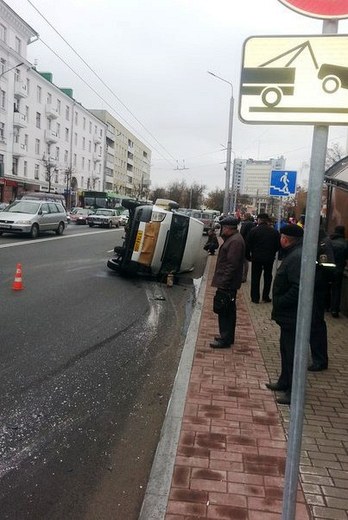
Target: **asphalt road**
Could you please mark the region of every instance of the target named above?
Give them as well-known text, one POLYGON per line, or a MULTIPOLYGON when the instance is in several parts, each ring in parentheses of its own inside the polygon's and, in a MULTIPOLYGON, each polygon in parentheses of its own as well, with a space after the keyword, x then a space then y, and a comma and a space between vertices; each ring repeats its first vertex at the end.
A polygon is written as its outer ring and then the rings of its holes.
MULTIPOLYGON (((169 288, 154 281, 122 278, 106 268, 106 262, 115 244, 121 242, 123 230, 97 230, 71 225, 63 237, 47 235, 35 240, 6 236, 0 237, 0 325, 1 329, 0 368, 0 519, 100 520, 137 519, 181 352, 195 295, 191 277, 185 277, 180 285, 169 288), (12 287, 17 262, 22 264, 24 290, 13 292, 12 287)), ((201 277, 205 259, 204 254, 193 277, 201 277)))

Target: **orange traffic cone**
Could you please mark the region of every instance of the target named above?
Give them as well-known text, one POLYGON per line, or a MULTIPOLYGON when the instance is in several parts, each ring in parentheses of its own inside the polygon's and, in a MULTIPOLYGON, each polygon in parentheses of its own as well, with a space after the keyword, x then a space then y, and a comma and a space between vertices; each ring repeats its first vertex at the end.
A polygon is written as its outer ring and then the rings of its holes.
POLYGON ((12 289, 17 291, 23 289, 22 276, 22 267, 20 263, 17 263, 16 268, 16 272, 14 281, 12 285, 12 289))

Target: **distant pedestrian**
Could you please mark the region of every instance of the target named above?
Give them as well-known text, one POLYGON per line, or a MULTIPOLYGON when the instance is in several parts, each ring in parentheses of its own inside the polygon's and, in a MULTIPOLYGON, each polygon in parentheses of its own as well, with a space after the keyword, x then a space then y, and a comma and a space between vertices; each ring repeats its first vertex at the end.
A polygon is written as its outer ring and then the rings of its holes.
POLYGON ((273 301, 272 318, 280 327, 280 345, 281 371, 277 383, 266 383, 267 388, 273 391, 280 391, 284 392, 284 396, 277 399, 278 404, 290 404, 293 370, 297 314, 301 269, 302 243, 303 229, 295 224, 289 224, 281 228, 280 233, 280 241, 283 253, 283 259, 278 269, 274 280, 273 289, 273 301))
POLYGON ((243 239, 238 230, 238 220, 232 217, 227 217, 221 221, 221 235, 224 241, 219 250, 215 271, 212 282, 212 286, 217 288, 214 298, 214 312, 218 315, 219 331, 220 335, 214 341, 210 343, 210 347, 215 348, 230 348, 234 343, 235 338, 236 316, 236 299, 237 291, 240 287, 242 282, 243 266, 245 255, 245 244, 243 239))
POLYGON ((208 238, 206 243, 204 246, 204 250, 208 251, 209 255, 215 255, 215 251, 219 248, 219 244, 218 239, 216 233, 214 229, 210 229, 209 231, 208 229, 208 238))
POLYGON ((265 213, 260 213, 257 218, 257 226, 250 230, 246 243, 246 254, 248 259, 251 260, 251 301, 257 305, 260 300, 260 284, 262 272, 263 272, 263 287, 262 300, 267 303, 271 302, 270 295, 272 280, 272 272, 275 256, 280 247, 280 237, 279 232, 269 225, 269 216, 265 213))
MULTIPOLYGON (((241 224, 240 233, 246 244, 247 242, 247 238, 252 228, 256 226, 256 224, 253 217, 252 217, 251 213, 245 213, 241 224)), ((248 274, 249 268, 249 260, 245 257, 244 264, 243 273, 243 277, 242 282, 246 282, 248 274)))
POLYGON ((329 304, 331 315, 335 318, 339 317, 342 287, 344 271, 348 257, 348 242, 345 238, 345 227, 340 225, 335 227, 334 233, 330 237, 332 245, 336 267, 334 271, 330 287, 330 297, 329 304))

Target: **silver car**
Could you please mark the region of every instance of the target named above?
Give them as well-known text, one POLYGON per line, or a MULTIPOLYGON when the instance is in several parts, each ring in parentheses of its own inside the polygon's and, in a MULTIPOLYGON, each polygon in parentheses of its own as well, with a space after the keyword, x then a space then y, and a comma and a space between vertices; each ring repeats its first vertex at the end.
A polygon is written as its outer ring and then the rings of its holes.
POLYGON ((4 233, 8 233, 29 234, 32 238, 36 238, 42 231, 55 231, 57 235, 61 235, 68 224, 66 212, 63 206, 58 202, 50 202, 30 200, 17 200, 0 213, 0 236, 4 233))
POLYGON ((119 217, 116 210, 112 209, 101 208, 97 209, 95 213, 87 217, 87 222, 90 227, 96 226, 112 228, 114 225, 117 229, 120 225, 119 221, 119 217))

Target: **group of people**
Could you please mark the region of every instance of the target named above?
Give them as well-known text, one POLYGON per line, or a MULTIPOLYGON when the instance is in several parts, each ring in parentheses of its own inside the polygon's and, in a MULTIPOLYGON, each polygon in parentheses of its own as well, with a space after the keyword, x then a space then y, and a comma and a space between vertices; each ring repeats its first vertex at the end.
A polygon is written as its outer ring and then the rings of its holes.
MULTIPOLYGON (((249 263, 251 261, 251 302, 259 305, 261 296, 263 303, 273 303, 271 317, 280 326, 280 346, 281 368, 278 381, 265 384, 270 390, 284 392, 277 400, 279 404, 290 404, 294 356, 297 312, 301 271, 302 243, 304 232, 304 223, 289 223, 282 226, 279 232, 275 229, 266 213, 260 213, 255 223, 250 214, 246 214, 241 225, 239 219, 230 216, 220 220, 220 235, 223 241, 219 251, 212 283, 216 290, 214 298, 214 311, 218 317, 219 333, 210 344, 211 348, 229 348, 234 344, 236 321, 236 295, 247 275, 249 263), (280 261, 273 284, 272 299, 271 294, 273 266, 277 253, 280 261), (263 287, 261 295, 260 285, 263 272, 263 287)), ((311 371, 320 371, 328 368, 328 350, 325 311, 330 309, 333 317, 339 317, 343 274, 348 256, 348 244, 343 226, 337 226, 333 235, 328 238, 321 227, 319 235, 310 339, 312 362, 307 369, 311 371)), ((206 249, 213 255, 220 245, 214 230, 208 238, 206 249)))

